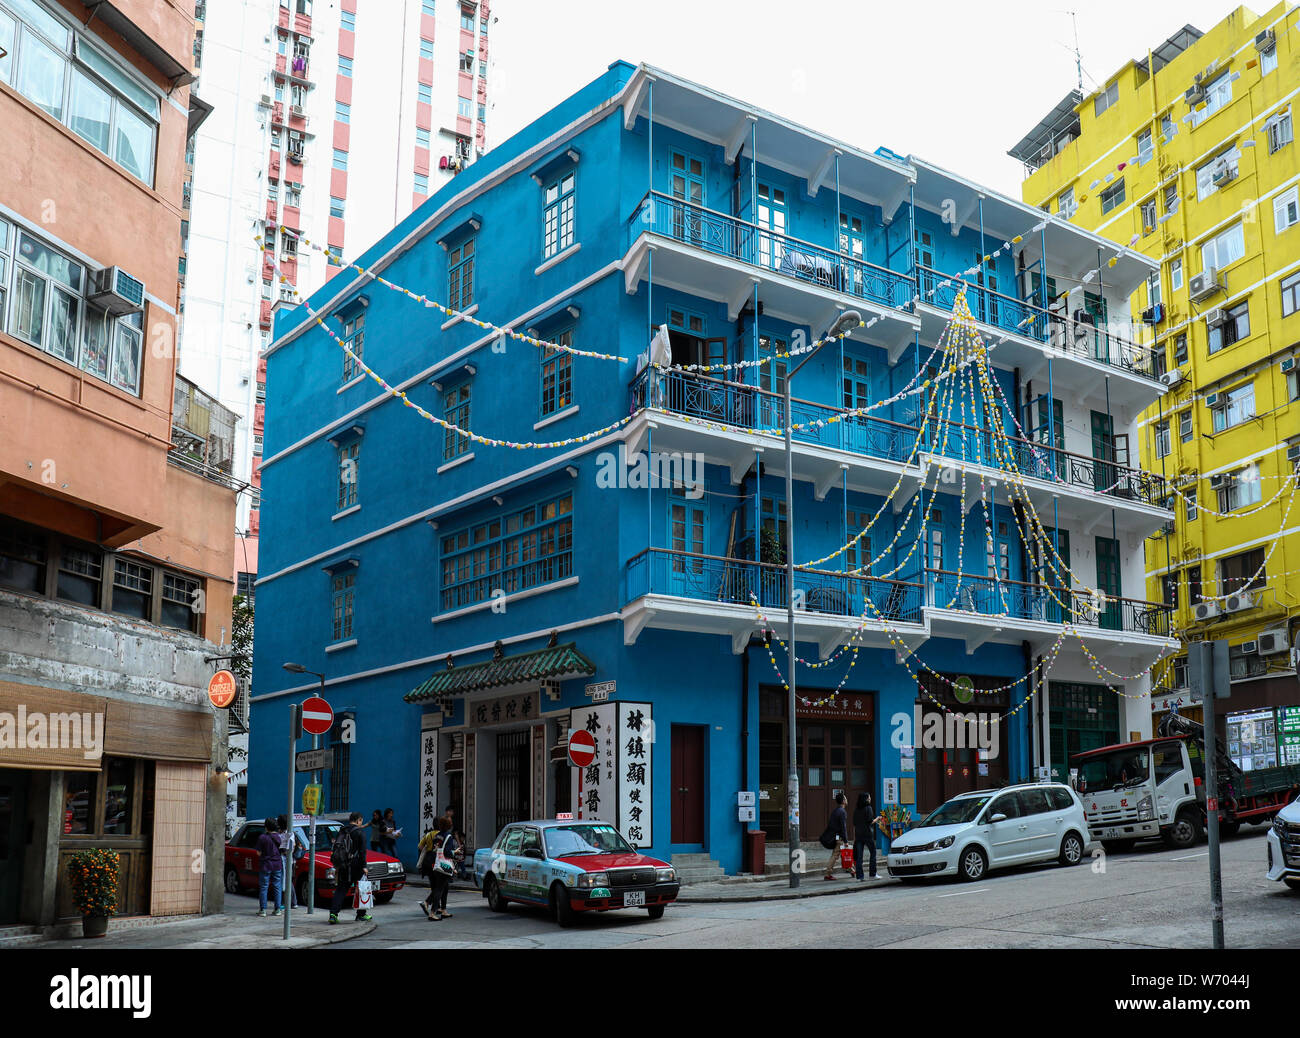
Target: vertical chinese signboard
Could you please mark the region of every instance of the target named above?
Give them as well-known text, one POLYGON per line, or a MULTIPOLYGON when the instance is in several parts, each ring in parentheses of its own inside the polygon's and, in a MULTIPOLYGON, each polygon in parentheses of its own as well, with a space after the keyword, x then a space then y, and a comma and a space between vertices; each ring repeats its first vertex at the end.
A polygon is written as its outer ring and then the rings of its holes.
POLYGON ((419 808, 420 816, 417 839, 431 827, 437 815, 438 779, 438 753, 439 729, 435 726, 441 724, 441 714, 426 713, 421 716, 420 779, 419 808))
POLYGON ((585 769, 574 768, 573 793, 573 813, 575 818, 610 822, 633 846, 646 847, 652 844, 652 759, 653 739, 652 706, 648 703, 613 702, 571 709, 569 729, 590 731, 596 742, 596 758, 585 769))

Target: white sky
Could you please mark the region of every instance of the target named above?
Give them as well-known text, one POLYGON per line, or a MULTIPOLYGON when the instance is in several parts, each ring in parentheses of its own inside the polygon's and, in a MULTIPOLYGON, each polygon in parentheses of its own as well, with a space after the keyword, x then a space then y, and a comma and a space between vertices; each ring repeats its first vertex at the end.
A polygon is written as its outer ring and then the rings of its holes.
MULTIPOLYGON (((1023 167, 1005 154, 1077 83, 1070 7, 1077 13, 1085 96, 1129 59, 1141 57, 1189 22, 1204 33, 1235 9, 1226 0, 1098 0, 1085 4, 1062 0, 967 0, 869 0, 852 3, 799 0, 660 0, 633 4, 624 0, 494 0, 491 44, 496 65, 489 87, 489 142, 499 143, 604 71, 612 61, 646 62, 869 150, 884 145, 903 155, 912 153, 1019 199, 1023 167)), ((1274 6, 1270 0, 1252 8, 1257 14, 1274 6)))

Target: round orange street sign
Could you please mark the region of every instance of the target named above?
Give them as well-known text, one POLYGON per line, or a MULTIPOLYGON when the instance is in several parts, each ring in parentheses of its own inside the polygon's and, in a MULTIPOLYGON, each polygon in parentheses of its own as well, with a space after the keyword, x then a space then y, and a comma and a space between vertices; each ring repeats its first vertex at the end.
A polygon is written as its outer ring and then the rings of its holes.
POLYGON ((234 674, 227 670, 220 670, 213 675, 209 682, 208 689, 209 699, 216 708, 222 709, 229 708, 234 701, 237 693, 237 684, 234 674))

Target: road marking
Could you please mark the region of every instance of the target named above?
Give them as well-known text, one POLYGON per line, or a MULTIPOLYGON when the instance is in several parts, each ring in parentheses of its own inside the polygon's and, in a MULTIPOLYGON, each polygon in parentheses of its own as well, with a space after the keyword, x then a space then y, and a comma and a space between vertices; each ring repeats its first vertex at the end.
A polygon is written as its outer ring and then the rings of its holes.
POLYGON ((1208 855, 1208 850, 1207 852, 1203 852, 1194 855, 1174 858, 1169 860, 1176 861, 1188 861, 1203 857, 1208 855))
POLYGON ((957 896, 962 896, 966 894, 981 893, 985 891, 978 889, 973 889, 971 890, 961 891, 953 893, 938 895, 935 897, 942 898, 957 896))

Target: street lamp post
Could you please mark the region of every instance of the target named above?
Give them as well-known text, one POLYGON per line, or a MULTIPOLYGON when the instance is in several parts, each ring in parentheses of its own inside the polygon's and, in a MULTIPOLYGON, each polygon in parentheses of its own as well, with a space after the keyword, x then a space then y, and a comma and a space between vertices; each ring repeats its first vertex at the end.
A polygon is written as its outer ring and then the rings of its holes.
POLYGON ((817 353, 827 342, 840 337, 861 323, 861 316, 856 310, 842 313, 823 340, 789 372, 784 381, 784 409, 786 476, 786 564, 788 611, 788 709, 789 757, 788 789, 789 833, 789 886, 796 889, 800 883, 800 866, 799 778, 797 764, 796 714, 797 704, 796 644, 794 594, 793 533, 794 535, 791 390, 792 379, 817 353))
MULTIPOLYGON (((317 815, 313 813, 309 825, 309 861, 307 871, 308 892, 306 909, 309 915, 314 914, 315 886, 316 820, 317 815)), ((309 673, 318 678, 320 686, 320 698, 324 698, 325 677, 322 673, 310 671, 300 664, 288 662, 283 664, 283 669, 292 673, 309 673)), ((313 751, 319 748, 319 736, 312 734, 313 751)), ((313 771, 312 776, 313 785, 319 783, 319 771, 313 771)), ((290 829, 292 833, 292 806, 291 804, 290 829)))

